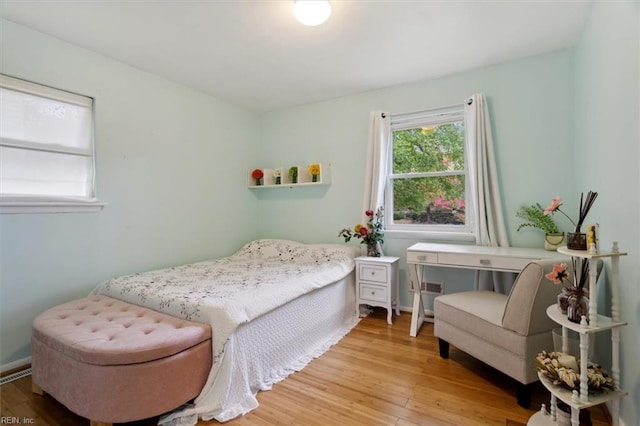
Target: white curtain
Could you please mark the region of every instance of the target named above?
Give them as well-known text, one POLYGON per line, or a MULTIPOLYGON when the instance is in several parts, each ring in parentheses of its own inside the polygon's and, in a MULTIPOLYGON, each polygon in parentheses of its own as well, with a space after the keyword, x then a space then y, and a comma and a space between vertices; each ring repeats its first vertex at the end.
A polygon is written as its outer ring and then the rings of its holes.
POLYGON ((365 187, 363 205, 363 213, 370 209, 374 211, 384 204, 384 200, 385 184, 387 175, 388 161, 391 147, 390 140, 390 114, 380 111, 372 111, 370 115, 369 134, 365 180, 365 187))
MULTIPOLYGON (((475 228, 476 240, 476 245, 505 247, 509 247, 500 200, 500 193, 496 168, 490 119, 485 94, 475 94, 466 100, 464 109, 465 131, 470 162, 469 167, 472 205, 477 207, 475 228)), ((515 274, 486 271, 479 271, 476 275, 476 289, 483 290, 494 290, 505 294, 509 292, 515 278, 515 274)))
POLYGON ((369 136, 366 161, 365 187, 364 192, 362 213, 364 218, 364 212, 368 210, 375 211, 384 204, 385 183, 387 178, 388 172, 389 157, 391 151, 390 114, 386 112, 378 111, 373 111, 370 113, 369 136))

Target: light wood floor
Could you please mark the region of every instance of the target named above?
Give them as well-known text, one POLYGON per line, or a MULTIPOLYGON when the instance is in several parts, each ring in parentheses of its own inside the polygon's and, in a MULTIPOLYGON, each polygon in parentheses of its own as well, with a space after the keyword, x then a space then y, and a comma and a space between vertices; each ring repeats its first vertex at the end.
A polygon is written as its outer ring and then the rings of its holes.
MULTIPOLYGON (((437 339, 433 335, 433 325, 425 324, 416 339, 408 336, 410 313, 403 312, 390 327, 385 321, 386 311, 377 309, 371 316, 363 319, 354 330, 326 353, 313 361, 303 370, 274 385, 272 390, 258 393, 260 407, 246 415, 225 423, 229 426, 252 425, 448 425, 456 426, 475 425, 515 426, 525 424, 530 416, 537 411, 541 403, 548 403, 548 395, 541 386, 534 387, 532 408, 527 410, 518 406, 515 400, 516 382, 453 347, 448 360, 439 358, 437 339)), ((1 416, 12 416, 33 420, 32 424, 40 426, 87 426, 88 421, 71 413, 49 396, 31 394, 31 376, 1 386, 1 416)), ((594 426, 608 425, 604 411, 600 406, 590 409, 594 426)), ((155 424, 156 418, 127 425, 145 426, 155 424)), ((198 425, 214 425, 218 422, 202 422, 198 425)))

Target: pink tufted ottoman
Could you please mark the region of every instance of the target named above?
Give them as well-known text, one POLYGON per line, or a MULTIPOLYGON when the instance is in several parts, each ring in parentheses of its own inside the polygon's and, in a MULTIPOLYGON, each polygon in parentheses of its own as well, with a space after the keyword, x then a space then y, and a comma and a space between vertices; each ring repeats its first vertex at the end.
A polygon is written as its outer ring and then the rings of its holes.
POLYGON ((92 296, 50 308, 34 320, 32 339, 32 370, 33 390, 37 393, 48 393, 76 414, 90 419, 92 425, 101 425, 145 419, 168 412, 197 397, 206 382, 212 361, 211 332, 209 325, 187 321, 103 296, 92 296))

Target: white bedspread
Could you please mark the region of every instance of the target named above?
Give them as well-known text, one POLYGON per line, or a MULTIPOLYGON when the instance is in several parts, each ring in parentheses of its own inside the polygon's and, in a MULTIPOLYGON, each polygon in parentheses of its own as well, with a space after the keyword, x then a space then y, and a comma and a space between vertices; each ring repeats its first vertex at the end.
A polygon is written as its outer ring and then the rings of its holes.
POLYGON ((352 246, 324 245, 307 245, 291 241, 279 240, 257 240, 248 244, 229 257, 115 278, 101 284, 93 292, 97 294, 102 294, 182 318, 210 324, 213 331, 213 348, 214 362, 209 378, 196 404, 210 405, 213 401, 203 401, 212 385, 230 337, 239 326, 263 315, 303 295, 346 277, 354 268, 354 251, 352 246))

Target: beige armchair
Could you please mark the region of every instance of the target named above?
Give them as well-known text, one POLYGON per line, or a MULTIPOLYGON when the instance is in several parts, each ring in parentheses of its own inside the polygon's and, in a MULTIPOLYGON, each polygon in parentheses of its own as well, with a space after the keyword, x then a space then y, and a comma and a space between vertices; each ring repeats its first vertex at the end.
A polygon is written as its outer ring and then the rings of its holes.
POLYGON ((552 329, 559 326, 547 317, 546 310, 548 306, 557 302, 557 295, 561 289, 561 285, 553 285, 544 275, 552 270, 553 261, 536 261, 528 264, 517 277, 509 295, 486 291, 471 291, 442 295, 434 299, 434 333, 439 338, 441 358, 449 358, 449 343, 518 381, 517 400, 519 405, 527 408, 530 404, 530 384, 538 380, 535 364, 535 357, 541 350, 553 350, 552 329))

